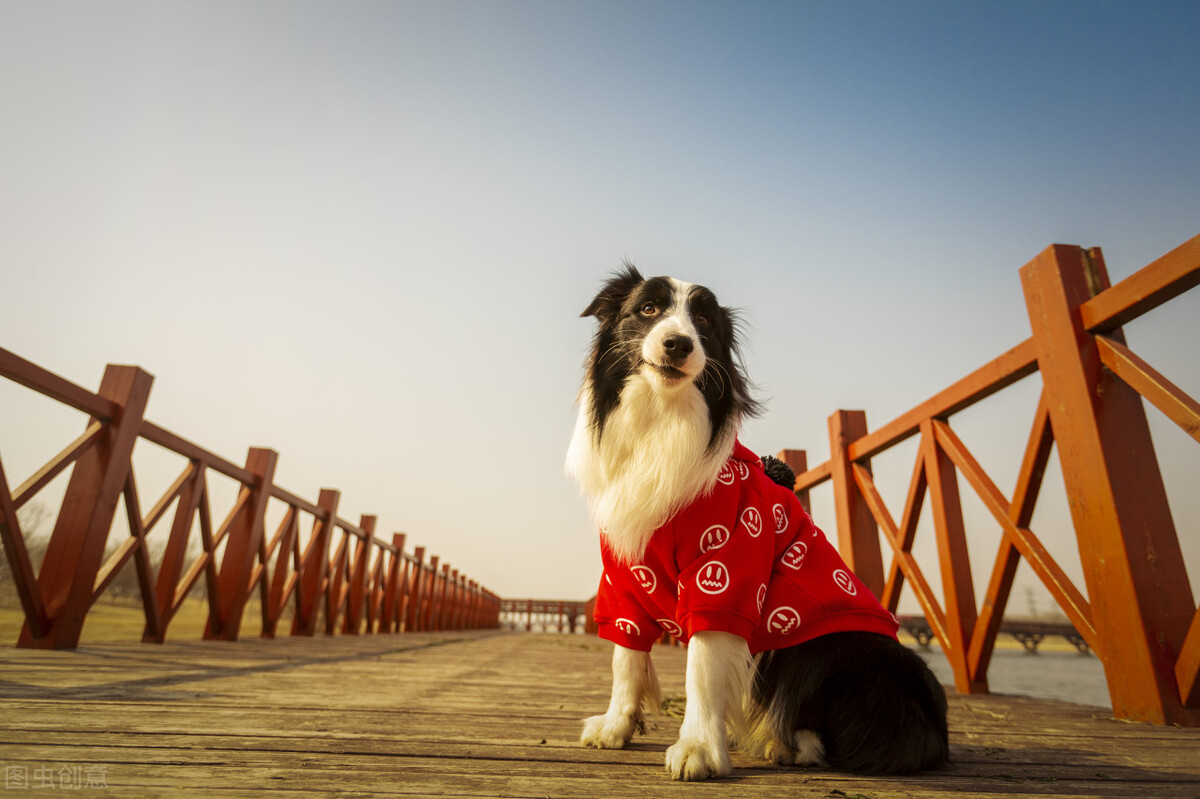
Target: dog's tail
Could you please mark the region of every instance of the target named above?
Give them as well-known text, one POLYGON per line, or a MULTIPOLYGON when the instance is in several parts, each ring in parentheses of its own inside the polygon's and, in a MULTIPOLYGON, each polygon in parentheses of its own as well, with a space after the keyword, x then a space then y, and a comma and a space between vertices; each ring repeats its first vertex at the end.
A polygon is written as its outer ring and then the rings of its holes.
POLYGON ((794 470, 784 462, 770 455, 766 455, 761 457, 762 464, 767 475, 771 480, 779 485, 789 489, 793 489, 795 484, 795 475, 794 470))
POLYGON ((826 635, 787 649, 763 653, 759 660, 754 696, 760 722, 772 726, 779 741, 791 741, 795 732, 809 729, 820 736, 827 763, 836 770, 864 774, 903 774, 940 767, 949 761, 946 693, 919 655, 886 636, 859 632, 843 632, 826 635))

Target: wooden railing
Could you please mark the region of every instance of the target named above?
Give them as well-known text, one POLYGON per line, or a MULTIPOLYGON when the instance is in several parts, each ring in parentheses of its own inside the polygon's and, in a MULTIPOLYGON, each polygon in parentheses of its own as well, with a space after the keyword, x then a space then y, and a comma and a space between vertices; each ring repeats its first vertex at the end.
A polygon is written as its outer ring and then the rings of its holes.
POLYGON ((0 348, 0 375, 91 416, 82 434, 13 491, 0 461, 0 533, 25 619, 18 646, 45 648, 76 648, 89 611, 123 568, 134 563, 145 617, 144 641, 162 642, 174 616, 202 578, 209 608, 204 638, 237 640, 248 601, 259 592, 262 637, 274 637, 288 603, 292 603, 291 635, 378 633, 498 627, 500 598, 433 556, 426 561, 424 547, 405 553, 405 534, 394 534, 390 543, 375 537, 376 517, 364 514, 357 525, 338 517, 339 491, 323 489, 314 504, 273 483, 277 457, 273 449, 251 448, 244 467, 234 464, 143 418, 153 378, 138 367, 108 365, 96 394, 0 348), (73 466, 40 569, 35 572, 17 512, 56 477, 73 466), (141 438, 186 458, 186 467, 144 516, 131 456, 141 438), (219 525, 214 526, 207 476, 211 470, 237 482, 236 500, 219 525), (169 534, 157 569, 151 558, 146 536, 173 508, 169 534), (109 556, 104 556, 119 501, 123 498, 130 536, 109 556), (267 536, 267 507, 273 499, 287 508, 274 533, 267 536), (190 541, 197 517, 201 551, 185 570, 190 541), (301 518, 311 517, 311 533, 301 546, 301 518))
POLYGON ((1100 251, 1055 244, 1020 270, 1033 336, 878 430, 868 431, 864 412, 839 410, 829 418, 831 458, 809 470, 804 451, 786 450, 780 454, 797 472, 795 490, 806 505, 811 488, 832 481, 839 548, 845 560, 893 613, 904 585, 910 585, 953 669, 959 692, 987 692, 987 669, 1019 561, 1023 558, 1104 665, 1116 717, 1162 723, 1200 725, 1200 621, 1142 403, 1142 397, 1200 442, 1200 405, 1128 348, 1120 326, 1200 284, 1200 239, 1199 235, 1112 287, 1100 251), (1006 497, 949 425, 950 417, 1035 372, 1040 372, 1043 385, 1015 488, 1006 497), (1086 599, 1029 527, 1052 446, 1057 448, 1087 589, 1086 599), (977 608, 959 494, 960 472, 1002 529, 988 586, 977 608), (874 481, 871 458, 915 435, 920 439, 904 508, 898 516, 886 506, 874 481), (930 500, 945 605, 939 602, 911 551, 924 500, 930 500), (891 556, 886 568, 880 548, 880 531, 891 556))
POLYGON ((577 600, 546 600, 526 598, 527 599, 502 599, 500 605, 500 625, 515 630, 566 633, 584 632, 589 616, 586 602, 577 600))

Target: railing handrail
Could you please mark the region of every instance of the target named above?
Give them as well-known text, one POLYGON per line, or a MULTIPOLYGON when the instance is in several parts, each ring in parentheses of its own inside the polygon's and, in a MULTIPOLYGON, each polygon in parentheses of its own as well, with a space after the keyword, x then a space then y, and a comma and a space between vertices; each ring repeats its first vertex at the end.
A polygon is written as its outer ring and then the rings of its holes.
POLYGON ((315 504, 273 483, 275 452, 252 447, 245 466, 238 465, 143 417, 152 377, 136 367, 108 366, 100 392, 93 392, 0 347, 0 376, 91 416, 84 433, 11 492, 0 460, 0 531, 26 619, 19 645, 64 648, 76 647, 86 613, 131 560, 135 563, 147 621, 145 640, 161 642, 178 607, 203 577, 208 588, 210 611, 206 637, 237 638, 246 602, 257 587, 266 599, 262 635, 272 637, 285 605, 293 599, 306 616, 292 634, 312 634, 319 603, 326 606, 326 633, 334 632, 340 618, 344 632, 399 631, 498 626, 499 597, 433 555, 426 563, 422 546, 405 553, 403 533, 389 542, 374 536, 375 517, 364 515, 357 525, 337 515, 339 492, 324 490, 315 504), (57 521, 42 568, 35 574, 15 512, 72 465, 75 469, 62 506, 75 516, 57 521), (143 518, 132 468, 133 445, 142 438, 186 459, 183 471, 143 518), (238 484, 236 499, 225 519, 214 528, 205 476, 210 468, 238 484), (114 519, 110 509, 105 523, 102 507, 124 497, 131 537, 105 560, 102 552, 114 519), (145 537, 175 505, 175 521, 156 575, 150 567, 145 537), (272 498, 287 506, 283 522, 272 536, 264 529, 266 508, 272 498), (202 551, 185 571, 183 567, 194 518, 199 517, 202 551), (298 513, 311 514, 314 529, 301 553, 298 513), (216 552, 224 544, 226 549, 219 565, 216 552))

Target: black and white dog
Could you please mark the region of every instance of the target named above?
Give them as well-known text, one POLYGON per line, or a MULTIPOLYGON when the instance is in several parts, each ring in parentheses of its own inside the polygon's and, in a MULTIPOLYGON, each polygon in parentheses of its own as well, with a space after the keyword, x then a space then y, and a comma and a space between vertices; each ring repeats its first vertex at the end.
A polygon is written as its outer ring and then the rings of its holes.
POLYGON ((687 703, 678 741, 666 751, 666 768, 675 779, 698 780, 730 773, 729 740, 778 764, 821 765, 859 773, 908 773, 947 762, 946 694, 921 659, 894 640, 895 621, 832 554, 831 573, 844 595, 861 604, 868 631, 833 629, 791 645, 783 635, 803 626, 793 606, 779 607, 766 619, 780 573, 793 582, 788 590, 806 590, 802 580, 817 579, 817 547, 830 548, 788 489, 755 487, 756 497, 772 493, 762 511, 747 509, 738 521, 708 525, 702 500, 761 480, 762 462, 745 459, 737 437, 741 420, 760 411, 741 368, 736 317, 708 289, 668 277, 645 278, 628 262, 603 288, 582 314, 599 320, 577 405, 578 418, 568 453, 567 468, 583 488, 602 538, 605 566, 599 603, 621 583, 642 594, 643 609, 611 613, 600 633, 614 641, 612 700, 606 713, 586 720, 581 740, 587 746, 622 749, 643 725, 643 706, 658 707, 659 685, 647 650, 663 629, 688 641, 686 680, 687 703), (730 576, 738 568, 771 575, 736 599, 730 576), (753 608, 755 587, 758 607, 722 625, 710 621, 722 614, 714 603, 726 599, 753 608), (700 545, 663 543, 662 537, 686 526, 698 531, 700 545), (774 545, 761 531, 770 524, 772 501, 777 525, 774 545), (683 561, 686 545, 703 554, 695 568, 683 561), (807 536, 783 552, 792 529, 807 536), (684 602, 707 607, 685 616, 684 602), (758 558, 762 551, 763 566, 743 562, 758 558))

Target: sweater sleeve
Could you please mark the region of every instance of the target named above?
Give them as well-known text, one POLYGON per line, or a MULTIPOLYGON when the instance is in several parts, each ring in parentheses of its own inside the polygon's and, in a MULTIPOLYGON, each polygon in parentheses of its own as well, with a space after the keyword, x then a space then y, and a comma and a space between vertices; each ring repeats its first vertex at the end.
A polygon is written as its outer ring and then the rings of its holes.
POLYGON ((597 623, 599 637, 632 650, 649 652, 662 634, 662 627, 636 599, 636 595, 625 570, 611 568, 606 557, 606 568, 600 582, 594 614, 594 618, 597 623))

